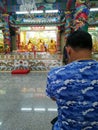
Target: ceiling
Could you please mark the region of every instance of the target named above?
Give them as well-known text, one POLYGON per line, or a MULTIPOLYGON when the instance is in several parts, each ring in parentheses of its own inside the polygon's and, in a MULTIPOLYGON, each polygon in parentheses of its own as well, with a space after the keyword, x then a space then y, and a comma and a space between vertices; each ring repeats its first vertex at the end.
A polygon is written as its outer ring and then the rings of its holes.
MULTIPOLYGON (((75 4, 76 0, 35 0, 37 8, 37 10, 53 10, 58 9, 59 11, 60 12, 56 15, 53 14, 53 16, 50 14, 46 16, 46 14, 44 13, 41 15, 32 17, 34 21, 34 17, 35 17, 35 21, 40 19, 40 21, 43 25, 42 20, 46 19, 45 23, 51 23, 51 18, 53 21, 55 17, 55 20, 59 19, 58 21, 60 22, 64 22, 65 18, 65 12, 66 8, 68 5, 68 1, 70 1, 70 5, 69 3, 71 9, 75 9, 75 4), (59 18, 60 16, 60 19, 59 18)), ((2 13, 7 13, 12 14, 10 18, 12 23, 16 23, 20 21, 20 23, 23 23, 24 18, 27 19, 27 16, 23 16, 25 15, 17 16, 16 18, 16 13, 14 12, 19 11, 24 11, 23 1, 27 1, 33 3, 33 0, 0 0, 0 15, 2 19, 2 13)), ((92 13, 91 11, 90 16, 90 18, 88 23, 94 24, 98 24, 98 13, 94 12, 92 13)), ((90 1, 89 4, 90 7, 98 7, 98 0, 88 0, 90 1)), ((31 18, 31 16, 28 16, 29 17, 31 18)), ((30 4, 29 4, 30 6, 32 5, 30 4)), ((39 21, 38 22, 39 24, 39 21)), ((32 25, 32 22, 31 23, 32 25)))
MULTIPOLYGON (((37 9, 41 9, 44 10, 48 9, 49 10, 54 9, 65 10, 66 5, 67 1, 68 0, 35 0, 36 2, 37 9)), ((23 6, 23 4, 22 0, 6 0, 6 5, 5 3, 8 12, 10 12, 19 11, 21 7, 22 4, 23 6)), ((73 0, 72 5, 73 7, 74 3, 75 0, 73 0)))
MULTIPOLYGON (((66 3, 69 1, 67 0, 35 0, 37 8, 37 9, 41 9, 45 10, 48 9, 49 10, 54 9, 65 10, 66 6, 66 3)), ((22 4, 23 6, 23 1, 34 1, 32 0, 0 0, 0 2, 1 12, 3 10, 4 12, 4 8, 8 13, 11 12, 15 12, 20 10, 21 6, 22 4)), ((98 7, 98 0, 89 0, 92 7, 93 6, 98 7)), ((71 6, 71 8, 74 8, 75 2, 77 0, 70 0, 72 1, 71 6)))

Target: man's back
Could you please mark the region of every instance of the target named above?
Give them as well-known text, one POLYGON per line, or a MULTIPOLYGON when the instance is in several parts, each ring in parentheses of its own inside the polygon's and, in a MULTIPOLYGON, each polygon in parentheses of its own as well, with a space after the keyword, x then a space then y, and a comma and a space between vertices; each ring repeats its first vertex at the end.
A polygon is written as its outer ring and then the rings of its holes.
POLYGON ((68 57, 68 65, 64 66, 65 67, 60 67, 57 69, 51 70, 49 74, 48 72, 47 85, 47 89, 46 89, 48 96, 50 96, 54 101, 54 98, 58 106, 58 118, 57 122, 53 125, 53 129, 56 130, 98 130, 98 62, 94 61, 92 58, 92 52, 93 46, 92 39, 91 35, 87 32, 80 30, 78 30, 73 32, 67 37, 66 44, 66 49, 68 57))
POLYGON ((92 60, 81 60, 68 64, 67 66, 61 67, 52 71, 50 71, 50 77, 48 77, 48 84, 47 93, 48 93, 51 98, 53 94, 55 96, 58 107, 58 120, 61 130, 98 130, 98 64, 96 61, 92 60))

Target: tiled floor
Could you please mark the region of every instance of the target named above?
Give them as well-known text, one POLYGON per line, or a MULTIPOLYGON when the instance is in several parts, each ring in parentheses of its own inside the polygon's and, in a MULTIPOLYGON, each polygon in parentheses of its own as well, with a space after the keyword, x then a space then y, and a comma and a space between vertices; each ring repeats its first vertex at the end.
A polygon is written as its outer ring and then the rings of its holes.
POLYGON ((4 73, 0 72, 0 130, 51 130, 51 125, 50 121, 57 115, 57 111, 55 102, 50 99, 46 96, 45 90, 46 84, 46 80, 47 72, 30 72, 29 74, 25 75, 11 75, 11 73, 4 73))

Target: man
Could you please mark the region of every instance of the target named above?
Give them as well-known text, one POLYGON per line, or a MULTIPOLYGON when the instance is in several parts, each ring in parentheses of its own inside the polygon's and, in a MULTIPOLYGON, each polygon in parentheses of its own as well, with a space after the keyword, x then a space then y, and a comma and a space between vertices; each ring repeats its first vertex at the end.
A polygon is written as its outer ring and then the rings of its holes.
POLYGON ((46 91, 48 96, 54 100, 56 101, 58 109, 58 119, 55 124, 53 128, 53 130, 98 130, 98 62, 92 59, 92 40, 91 36, 88 32, 80 31, 82 30, 78 30, 69 35, 67 39, 66 45, 66 49, 68 54, 68 64, 64 66, 51 70, 48 74, 47 81, 47 86, 46 91))

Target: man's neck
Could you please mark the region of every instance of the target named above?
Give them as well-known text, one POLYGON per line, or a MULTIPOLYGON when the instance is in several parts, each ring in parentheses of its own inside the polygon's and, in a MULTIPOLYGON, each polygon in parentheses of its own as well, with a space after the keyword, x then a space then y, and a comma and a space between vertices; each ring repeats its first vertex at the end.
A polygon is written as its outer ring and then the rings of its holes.
POLYGON ((92 59, 92 56, 91 51, 83 50, 85 51, 80 51, 74 54, 73 59, 72 57, 72 61, 81 60, 87 60, 92 59))

